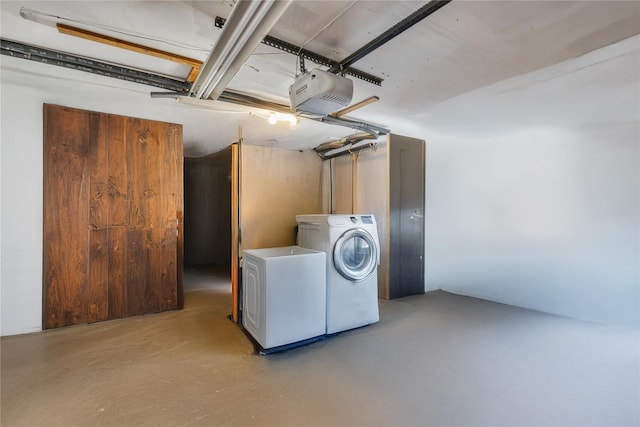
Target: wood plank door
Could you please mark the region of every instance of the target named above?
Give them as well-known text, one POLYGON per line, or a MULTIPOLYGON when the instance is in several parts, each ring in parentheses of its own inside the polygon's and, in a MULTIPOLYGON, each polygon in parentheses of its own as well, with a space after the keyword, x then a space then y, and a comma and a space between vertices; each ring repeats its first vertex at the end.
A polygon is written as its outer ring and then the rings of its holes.
POLYGON ((44 104, 44 225, 43 274, 43 329, 118 318, 180 308, 182 292, 181 223, 183 204, 182 166, 182 129, 180 125, 93 112, 44 104))

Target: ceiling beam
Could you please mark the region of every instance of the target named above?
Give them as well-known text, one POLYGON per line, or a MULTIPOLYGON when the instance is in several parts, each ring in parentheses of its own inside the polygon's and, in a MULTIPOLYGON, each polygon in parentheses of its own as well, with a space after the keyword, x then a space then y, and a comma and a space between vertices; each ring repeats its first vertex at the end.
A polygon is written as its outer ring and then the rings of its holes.
POLYGON ((186 81, 192 84, 196 78, 202 65, 201 61, 157 49, 127 41, 81 29, 63 24, 57 23, 56 26, 59 32, 65 34, 104 44, 155 57, 189 66, 191 69, 186 81))
POLYGON ((141 71, 88 58, 25 44, 4 39, 0 39, 0 54, 58 66, 108 77, 115 78, 132 82, 156 87, 180 93, 186 93, 190 87, 189 83, 164 76, 141 71))
POLYGON ((432 0, 401 21, 399 22, 371 41, 328 70, 329 72, 336 73, 341 72, 349 67, 354 63, 397 36, 452 1, 453 0, 432 0))
POLYGON ((335 117, 340 117, 363 107, 379 100, 379 96, 371 96, 371 97, 340 110, 329 115, 335 117))
MULTIPOLYGON (((308 60, 316 64, 328 67, 332 67, 337 66, 338 62, 329 58, 303 48, 272 36, 267 35, 261 42, 269 46, 308 60)), ((376 85, 381 86, 383 79, 378 77, 354 68, 348 67, 343 69, 343 73, 349 75, 376 85)), ((226 22, 224 18, 217 16, 215 19, 215 26, 218 28, 223 28, 226 22)))

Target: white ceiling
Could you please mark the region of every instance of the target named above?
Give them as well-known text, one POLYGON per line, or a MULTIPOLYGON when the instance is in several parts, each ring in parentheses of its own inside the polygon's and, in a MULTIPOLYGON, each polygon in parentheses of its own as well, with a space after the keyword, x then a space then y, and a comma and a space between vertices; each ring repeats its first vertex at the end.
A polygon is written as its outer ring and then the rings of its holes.
MULTIPOLYGON (((456 0, 354 64, 356 68, 385 79, 381 87, 355 79, 354 102, 376 94, 381 100, 357 111, 348 116, 390 127, 393 132, 415 136, 428 112, 454 97, 588 53, 640 33, 640 1, 469 1, 456 0)), ((3 38, 184 78, 189 71, 186 66, 58 33, 54 25, 58 22, 204 61, 221 30, 214 27, 215 16, 229 17, 233 1, 127 1, 15 2, 3 0, 0 4, 2 16, 1 34, 3 38), (34 20, 23 19, 18 12, 24 7, 35 11, 34 20)), ((30 86, 50 87, 53 79, 91 93, 95 85, 97 97, 106 86, 113 93, 131 93, 119 97, 144 106, 150 110, 160 109, 174 121, 185 125, 185 154, 200 155, 219 150, 233 141, 240 125, 246 142, 295 149, 311 148, 330 139, 355 133, 352 129, 303 120, 294 130, 284 125, 269 126, 265 119, 268 111, 252 110, 219 101, 207 106, 182 105, 167 99, 151 99, 148 94, 155 88, 2 56, 3 81, 30 86)), ((423 5, 416 1, 294 1, 269 34, 336 60, 341 60, 423 5)), ((261 44, 227 87, 288 104, 288 88, 296 75, 297 58, 261 44)))

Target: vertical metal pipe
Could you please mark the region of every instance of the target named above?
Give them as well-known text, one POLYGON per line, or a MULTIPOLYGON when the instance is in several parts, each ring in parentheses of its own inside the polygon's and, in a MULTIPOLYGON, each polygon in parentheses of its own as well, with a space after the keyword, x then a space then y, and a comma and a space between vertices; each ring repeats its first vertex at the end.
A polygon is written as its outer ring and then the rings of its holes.
POLYGON ((352 159, 352 183, 351 196, 352 200, 351 202, 352 206, 351 213, 354 214, 358 213, 357 197, 358 193, 358 183, 357 168, 359 156, 359 152, 351 153, 352 159))

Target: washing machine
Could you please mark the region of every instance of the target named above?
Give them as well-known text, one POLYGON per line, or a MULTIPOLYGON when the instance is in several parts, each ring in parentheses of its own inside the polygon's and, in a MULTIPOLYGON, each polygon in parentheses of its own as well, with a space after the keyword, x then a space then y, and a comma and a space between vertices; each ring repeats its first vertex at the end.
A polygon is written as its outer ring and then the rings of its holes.
POLYGON ((376 222, 373 215, 351 214, 318 214, 314 215, 296 215, 298 226, 298 244, 303 247, 325 252, 327 269, 326 274, 326 334, 332 334, 374 323, 379 321, 377 271, 380 260, 380 250, 376 222))

